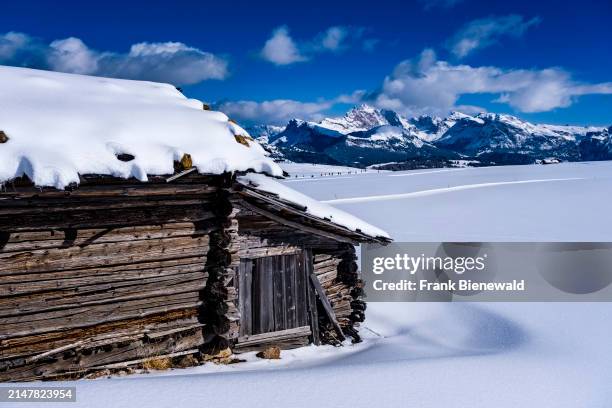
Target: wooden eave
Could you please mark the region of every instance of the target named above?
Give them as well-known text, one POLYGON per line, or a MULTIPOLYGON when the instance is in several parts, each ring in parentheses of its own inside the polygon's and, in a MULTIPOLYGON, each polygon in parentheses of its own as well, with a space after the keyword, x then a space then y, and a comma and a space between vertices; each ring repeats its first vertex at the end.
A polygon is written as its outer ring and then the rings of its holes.
POLYGON ((348 242, 353 244, 364 243, 378 243, 385 244, 391 242, 390 238, 377 236, 377 237, 368 235, 359 230, 354 231, 331 221, 331 220, 318 217, 307 212, 307 208, 305 206, 284 200, 275 194, 264 192, 243 184, 235 183, 231 190, 242 199, 243 204, 251 210, 288 226, 343 242, 348 242))

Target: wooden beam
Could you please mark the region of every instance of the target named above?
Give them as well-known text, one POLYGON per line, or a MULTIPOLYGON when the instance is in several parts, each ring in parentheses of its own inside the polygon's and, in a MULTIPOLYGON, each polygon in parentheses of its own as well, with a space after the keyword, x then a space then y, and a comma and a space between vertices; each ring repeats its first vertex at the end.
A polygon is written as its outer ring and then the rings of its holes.
POLYGON ((169 183, 188 174, 193 172, 197 170, 197 168, 193 167, 190 168, 181 172, 166 179, 166 182, 169 183))
POLYGON ((311 326, 303 326, 300 327, 284 330, 239 337, 237 341, 237 347, 243 346, 247 346, 260 343, 265 343, 273 341, 279 341, 304 336, 309 336, 311 333, 311 326))
POLYGON ((39 360, 46 357, 77 347, 85 343, 87 341, 81 340, 68 344, 33 356, 26 358, 25 361, 26 364, 30 364, 39 360))
MULTIPOLYGON (((81 371, 73 371, 76 373, 86 371, 84 372, 95 370, 111 369, 127 367, 131 365, 142 363, 151 360, 159 359, 164 358, 170 358, 192 354, 200 353, 198 349, 191 349, 184 351, 159 355, 155 355, 144 358, 126 361, 111 364, 94 366, 81 371)), ((65 373, 59 373, 58 375, 74 373, 72 372, 65 373)), ((50 378, 53 376, 47 376, 50 378)))
POLYGON ((311 273, 310 278, 311 282, 320 299, 324 309, 333 326, 341 341, 345 340, 344 334, 337 320, 336 316, 323 288, 315 275, 311 273))

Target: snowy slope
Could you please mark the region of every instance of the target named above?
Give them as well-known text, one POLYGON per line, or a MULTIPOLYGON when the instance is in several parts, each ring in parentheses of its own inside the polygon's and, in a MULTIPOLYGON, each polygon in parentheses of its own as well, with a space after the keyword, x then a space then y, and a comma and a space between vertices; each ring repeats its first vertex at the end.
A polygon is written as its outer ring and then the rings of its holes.
POLYGON ((223 113, 203 110, 201 101, 186 98, 171 85, 142 81, 122 80, 0 66, 0 128, 8 137, 8 141, 0 145, 0 183, 25 174, 38 186, 53 186, 61 189, 71 183, 79 183, 79 174, 101 174, 127 178, 131 176, 146 182, 148 175, 172 174, 174 161, 189 153, 200 172, 217 174, 230 171, 251 169, 275 175, 283 174, 280 168, 265 155, 265 151, 255 142, 248 147, 236 142, 234 134, 246 135, 245 131, 233 123, 223 113), (134 160, 127 162, 119 161, 116 154, 133 154, 134 160))
POLYGON ((345 143, 336 145, 327 149, 326 153, 341 163, 357 163, 363 165, 368 165, 393 161, 403 161, 416 158, 441 157, 456 157, 450 152, 444 151, 429 143, 424 141, 411 131, 399 126, 383 125, 364 131, 353 132, 347 135, 345 143))
MULTIPOLYGON (((208 375, 193 369, 176 371, 170 376, 147 376, 81 381, 77 385, 77 403, 53 404, 65 408, 203 407, 219 408, 228 406, 262 408, 351 406, 357 408, 413 406, 423 408, 458 407, 485 408, 526 407, 549 408, 603 408, 609 406, 612 396, 609 384, 609 374, 612 362, 607 352, 607 341, 612 333, 609 325, 600 324, 612 317, 609 304, 388 304, 370 304, 368 312, 373 322, 368 325, 384 338, 371 334, 372 343, 344 349, 312 350, 308 348, 284 353, 286 360, 256 362, 251 370, 241 370, 238 365, 210 369, 208 375)), ((70 385, 75 383, 43 383, 47 386, 70 385)), ((17 403, 15 407, 33 407, 35 404, 17 403)))
POLYGON ((460 120, 471 120, 478 124, 483 123, 480 119, 458 112, 451 112, 451 114, 445 118, 435 117, 437 116, 422 115, 416 118, 412 118, 409 122, 416 128, 416 134, 422 139, 429 142, 434 142, 441 138, 442 136, 460 120))
POLYGON ((389 125, 382 125, 363 132, 354 132, 348 135, 347 142, 350 144, 360 146, 367 145, 373 148, 383 148, 387 145, 392 144, 404 148, 415 147, 420 148, 424 146, 425 142, 415 136, 413 136, 408 133, 401 127, 389 125))
POLYGON ((315 147, 317 143, 332 143, 332 139, 341 139, 343 134, 335 130, 327 128, 316 123, 295 119, 290 121, 283 131, 270 138, 269 143, 279 146, 298 146, 303 145, 315 147), (325 141, 328 137, 330 141, 325 141))
POLYGON ((245 128, 252 137, 259 141, 264 141, 262 142, 268 143, 272 138, 285 129, 286 128, 282 126, 268 125, 263 124, 259 125, 255 125, 251 126, 245 128))
POLYGON ((283 158, 283 155, 276 146, 270 143, 270 140, 274 138, 278 134, 285 130, 285 127, 272 125, 255 125, 244 128, 249 134, 252 137, 268 152, 272 158, 279 159, 283 158))
MULTIPOLYGON (((77 382, 78 402, 53 406, 104 408, 111 407, 214 407, 241 406, 273 408, 279 407, 348 406, 359 408, 386 407, 472 407, 604 408, 612 405, 612 390, 609 385, 612 357, 609 351, 609 340, 612 336, 612 303, 514 303, 462 304, 370 303, 363 332, 365 343, 336 349, 331 347, 310 347, 284 352, 280 361, 262 361, 248 354, 251 363, 226 366, 207 365, 195 368, 131 377, 77 382)), ((607 216, 612 195, 612 162, 534 166, 427 170, 406 172, 355 174, 342 179, 322 178, 316 181, 291 181, 291 187, 324 200, 355 199, 353 203, 329 202, 384 228, 399 240, 530 240, 534 241, 557 240, 611 241, 612 217, 607 216)), ((45 383, 44 385, 76 385, 72 383, 45 383)), ((33 404, 21 403, 14 406, 29 407, 33 404)))

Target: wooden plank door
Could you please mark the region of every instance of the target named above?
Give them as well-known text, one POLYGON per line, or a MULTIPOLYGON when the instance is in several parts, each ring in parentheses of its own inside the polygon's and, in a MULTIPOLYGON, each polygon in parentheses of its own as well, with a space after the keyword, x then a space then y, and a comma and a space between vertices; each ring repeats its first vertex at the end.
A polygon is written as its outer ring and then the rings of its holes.
POLYGON ((241 314, 241 328, 240 332, 242 336, 286 330, 309 325, 308 302, 308 281, 306 273, 306 265, 304 253, 290 255, 283 255, 241 260, 239 274, 239 298, 241 314))
POLYGON ((274 280, 273 282, 275 257, 266 257, 256 259, 254 263, 252 283, 252 291, 251 295, 253 300, 252 309, 252 334, 266 333, 275 331, 274 324, 274 280))

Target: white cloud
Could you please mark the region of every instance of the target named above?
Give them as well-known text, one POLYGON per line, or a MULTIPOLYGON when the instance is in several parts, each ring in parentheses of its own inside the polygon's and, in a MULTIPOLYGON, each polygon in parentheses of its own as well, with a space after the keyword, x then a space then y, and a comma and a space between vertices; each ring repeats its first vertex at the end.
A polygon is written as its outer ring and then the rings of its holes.
POLYGON ((277 65, 286 65, 307 60, 307 58, 302 55, 296 44, 290 35, 287 27, 283 26, 274 30, 272 37, 267 40, 261 52, 261 55, 264 59, 277 65))
MULTIPOLYGON (((349 48, 357 42, 361 40, 365 30, 363 28, 344 26, 333 26, 314 36, 311 40, 303 41, 296 41, 291 36, 289 30, 286 26, 281 26, 274 30, 271 37, 266 41, 260 53, 262 58, 276 65, 288 65, 312 59, 314 55, 328 52, 337 53, 345 50, 349 48)), ((372 51, 378 40, 372 39, 363 39, 362 49, 372 51)))
POLYGON ((448 45, 451 52, 458 58, 464 58, 475 50, 487 47, 496 43, 499 37, 505 36, 518 37, 522 36, 528 28, 538 24, 541 20, 537 17, 531 19, 527 21, 520 15, 509 15, 500 17, 492 17, 474 20, 468 23, 449 40, 448 45))
POLYGON ((9 60, 15 57, 16 53, 21 49, 27 46, 31 41, 30 37, 22 33, 13 32, 9 32, 0 36, 0 59, 5 60, 9 60))
POLYGON ((46 57, 42 51, 47 46, 34 38, 24 33, 13 32, 9 32, 4 34, 0 34, 0 64, 25 66, 30 67, 37 67, 45 64, 46 57))
POLYGON ((471 115, 475 115, 480 113, 487 112, 487 109, 483 107, 479 106, 471 105, 458 105, 452 108, 454 109, 452 110, 461 112, 465 114, 471 115))
POLYGON ((591 84, 578 82, 567 72, 559 68, 551 68, 539 70, 527 69, 504 69, 492 66, 475 67, 464 64, 454 65, 446 61, 438 60, 433 50, 425 49, 418 58, 402 61, 384 80, 380 89, 374 92, 359 90, 330 99, 310 102, 282 99, 261 102, 249 101, 228 101, 217 104, 216 108, 247 124, 257 123, 284 124, 293 118, 317 121, 328 115, 329 110, 337 104, 355 104, 367 102, 384 109, 391 109, 410 117, 425 114, 445 116, 454 109, 470 114, 486 111, 483 107, 462 104, 460 100, 463 95, 480 94, 489 96, 494 102, 507 104, 520 112, 541 112, 569 106, 581 95, 594 94, 612 94, 612 82, 591 84))
POLYGON ((128 78, 136 78, 156 81, 169 82, 174 84, 183 85, 198 83, 210 79, 225 79, 228 74, 228 64, 226 60, 215 55, 184 44, 179 42, 166 42, 162 43, 141 43, 133 45, 128 54, 108 54, 102 57, 100 64, 100 70, 117 77, 128 78))
POLYGON ((82 74, 88 74, 97 72, 98 68, 98 61, 101 57, 97 52, 90 50, 79 38, 71 37, 66 39, 53 41, 49 46, 48 55, 47 57, 50 68, 56 71, 67 72, 82 74))
POLYGON ((292 100, 283 99, 273 100, 260 102, 250 101, 234 101, 222 102, 216 105, 215 108, 227 114, 228 116, 245 123, 286 124, 288 120, 295 118, 318 121, 324 117, 324 112, 335 104, 333 101, 310 102, 303 102, 292 100))
POLYGON ((402 61, 395 69, 392 74, 386 77, 380 90, 364 97, 380 107, 397 110, 407 115, 430 114, 445 115, 451 110, 456 109, 460 96, 471 94, 491 94, 498 95, 494 102, 505 103, 522 112, 542 112, 571 105, 578 96, 588 94, 612 94, 612 83, 585 84, 575 81, 568 72, 558 68, 552 68, 540 70, 528 70, 522 69, 506 70, 491 66, 474 67, 467 65, 453 65, 445 61, 437 61, 432 50, 425 50, 418 59, 402 61))
POLYGON ((336 51, 342 48, 344 44, 343 43, 349 34, 349 29, 345 27, 335 26, 336 27, 331 27, 324 32, 321 39, 321 46, 327 50, 336 51))
POLYGON ((209 79, 224 79, 228 74, 227 63, 225 59, 178 42, 152 43, 141 43, 133 45, 128 53, 101 52, 90 48, 80 39, 73 37, 54 41, 48 44, 22 33, 8 33, 0 36, 0 63, 5 64, 53 70, 64 72, 166 82, 178 85, 194 84, 209 79))
POLYGON ((278 124, 286 124, 288 120, 296 118, 304 120, 314 121, 318 121, 328 116, 328 110, 338 104, 358 104, 366 99, 367 92, 364 90, 356 90, 349 94, 343 94, 331 99, 321 99, 315 102, 305 102, 288 99, 279 99, 260 102, 241 100, 243 101, 225 101, 215 104, 214 108, 220 110, 228 115, 248 124, 255 123, 278 124))
POLYGON ((581 95, 594 94, 612 94, 612 82, 591 84, 578 82, 567 72, 559 68, 551 68, 539 70, 521 69, 504 69, 492 66, 475 67, 464 64, 454 65, 446 61, 438 60, 433 50, 425 49, 418 58, 402 61, 384 80, 380 89, 374 92, 359 90, 330 99, 310 102, 282 99, 259 102, 251 101, 228 101, 217 104, 216 108, 245 123, 285 124, 293 118, 317 121, 328 115, 329 110, 337 104, 356 104, 367 102, 380 108, 394 110, 409 117, 427 114, 445 116, 454 109, 469 114, 486 111, 484 107, 462 104, 460 100, 463 95, 480 94, 490 96, 493 102, 507 104, 520 112, 541 112, 569 106, 581 95))

